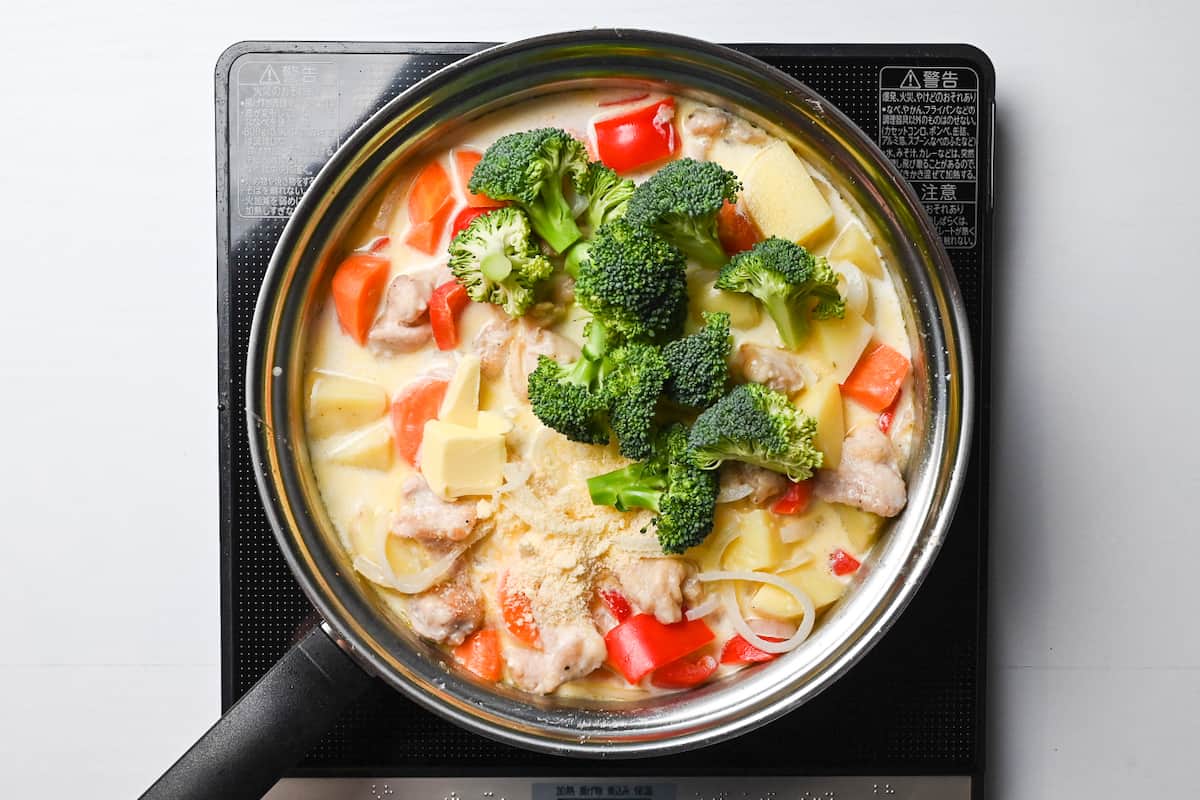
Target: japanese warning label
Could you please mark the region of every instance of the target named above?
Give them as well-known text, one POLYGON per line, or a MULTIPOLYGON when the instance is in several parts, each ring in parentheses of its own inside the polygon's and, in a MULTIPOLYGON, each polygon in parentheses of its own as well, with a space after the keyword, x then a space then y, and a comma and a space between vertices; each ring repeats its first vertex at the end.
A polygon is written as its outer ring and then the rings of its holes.
POLYGON ((947 247, 951 249, 969 249, 976 244, 978 229, 978 177, 979 79, 974 70, 967 68, 889 67, 880 70, 880 105, 878 142, 915 188, 947 247))
POLYGON ((322 165, 327 161, 339 144, 337 64, 325 62, 275 60, 239 63, 236 73, 236 107, 230 131, 236 215, 242 218, 288 217, 322 165))

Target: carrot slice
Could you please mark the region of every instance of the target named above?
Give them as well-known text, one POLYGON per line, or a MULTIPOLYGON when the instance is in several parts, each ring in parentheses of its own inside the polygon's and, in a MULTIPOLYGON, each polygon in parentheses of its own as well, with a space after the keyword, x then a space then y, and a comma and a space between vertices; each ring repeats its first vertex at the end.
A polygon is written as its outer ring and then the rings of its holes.
POLYGON ((404 237, 405 244, 429 255, 436 253, 439 248, 446 225, 454 206, 454 198, 448 196, 440 207, 430 219, 410 226, 404 237))
POLYGON ((888 345, 879 344, 862 356, 841 387, 843 397, 849 396, 873 412, 881 412, 890 407, 911 367, 911 361, 888 345))
POLYGON ((466 669, 485 681, 494 682, 499 680, 502 673, 499 634, 495 629, 488 628, 475 632, 453 651, 455 659, 466 669))
POLYGON ((500 598, 502 613, 507 629, 514 637, 528 645, 535 647, 540 645, 540 632, 532 608, 532 602, 528 595, 520 591, 510 591, 506 585, 507 581, 507 576, 501 581, 500 592, 500 598))
POLYGON ((389 259, 372 253, 356 252, 347 257, 337 268, 331 283, 331 291, 339 323, 343 331, 361 345, 365 344, 368 332, 373 322, 388 277, 390 266, 389 259))
POLYGON ((407 386, 393 402, 391 410, 396 446, 399 453, 409 464, 416 465, 426 422, 436 418, 449 384, 448 381, 425 378, 407 386))
POLYGON ((408 200, 408 208, 410 223, 415 226, 432 219, 441 209, 452 193, 450 178, 445 168, 440 161, 435 160, 426 165, 417 175, 410 188, 408 200))
POLYGON ((755 223, 746 215, 741 213, 735 205, 726 200, 718 213, 717 222, 719 239, 726 254, 731 256, 749 249, 763 238, 755 223))
POLYGON ((467 206, 474 208, 494 208, 506 205, 504 201, 495 200, 482 194, 474 194, 467 188, 472 172, 482 157, 482 153, 476 150, 467 148, 460 148, 453 151, 453 159, 458 183, 461 188, 467 206))

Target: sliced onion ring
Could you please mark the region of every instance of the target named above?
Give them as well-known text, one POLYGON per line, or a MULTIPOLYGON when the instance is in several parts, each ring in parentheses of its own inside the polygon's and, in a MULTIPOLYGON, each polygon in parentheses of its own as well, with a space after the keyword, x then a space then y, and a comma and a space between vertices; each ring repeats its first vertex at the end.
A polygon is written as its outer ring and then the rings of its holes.
POLYGON ((465 551, 466 547, 457 547, 418 572, 398 577, 391 568, 390 563, 385 559, 386 567, 381 567, 372 560, 360 555, 354 557, 353 564, 355 570, 372 582, 404 594, 416 594, 427 590, 440 581, 455 565, 458 559, 465 551))
POLYGON ((798 627, 794 624, 780 620, 765 618, 748 618, 747 623, 754 632, 763 637, 771 637, 776 639, 785 640, 795 634, 798 627))
POLYGON ((717 497, 716 502, 720 504, 723 503, 735 502, 749 496, 753 493, 753 488, 749 484, 737 482, 725 482, 723 481, 720 486, 717 497))
POLYGON ((742 614, 732 586, 727 584, 722 591, 722 598, 725 610, 734 628, 750 645, 769 653, 782 653, 791 651, 802 643, 811 632, 815 623, 815 606, 807 594, 790 582, 773 574, 755 571, 732 571, 719 570, 700 573, 697 577, 701 582, 726 581, 741 581, 770 584, 792 595, 803 608, 803 617, 795 633, 784 642, 772 642, 762 638, 752 630, 742 614))
POLYGON ((704 617, 710 614, 718 608, 720 604, 719 598, 715 595, 711 595, 698 605, 687 610, 684 615, 688 621, 693 621, 704 617))

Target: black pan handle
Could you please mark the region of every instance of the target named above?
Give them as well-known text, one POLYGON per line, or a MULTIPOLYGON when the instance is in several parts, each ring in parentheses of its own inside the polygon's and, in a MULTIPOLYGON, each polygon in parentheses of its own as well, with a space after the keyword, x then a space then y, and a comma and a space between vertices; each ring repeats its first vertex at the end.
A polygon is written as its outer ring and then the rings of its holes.
POLYGON ((258 800, 317 743, 347 705, 364 692, 373 680, 319 625, 295 645, 172 766, 142 796, 142 800, 258 800))

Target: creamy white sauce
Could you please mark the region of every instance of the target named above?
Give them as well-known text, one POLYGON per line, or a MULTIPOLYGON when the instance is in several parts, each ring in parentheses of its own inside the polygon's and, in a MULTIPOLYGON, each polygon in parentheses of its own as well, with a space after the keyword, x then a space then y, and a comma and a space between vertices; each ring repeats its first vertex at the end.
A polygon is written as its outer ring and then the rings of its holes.
MULTIPOLYGON (((414 469, 397 456, 390 469, 380 470, 336 464, 327 457, 339 438, 309 441, 314 469, 328 513, 349 552, 359 554, 367 546, 355 531, 354 519, 364 508, 385 516, 396 512, 402 483, 414 469)), ((354 377, 381 385, 390 399, 419 376, 447 358, 431 344, 415 353, 381 356, 359 345, 340 330, 332 301, 327 301, 311 322, 307 368, 310 376, 323 372, 354 377)), ((480 119, 441 144, 447 154, 455 147, 468 146, 482 150, 502 134, 537 127, 561 127, 582 137, 597 116, 622 112, 622 108, 598 108, 597 100, 629 95, 626 90, 561 94, 526 103, 480 119)), ((402 243, 409 225, 406 198, 408 186, 421 163, 404 168, 365 216, 369 222, 359 226, 357 240, 346 242, 346 252, 362 247, 381 234, 390 236, 390 245, 382 252, 391 259, 391 276, 435 272, 438 284, 449 278, 444 256, 431 257, 402 243)), ((507 549, 519 546, 523 537, 542 538, 542 533, 509 533, 481 543, 470 554, 477 581, 488 599, 487 624, 502 626, 495 599, 499 566, 512 556, 507 549)), ((517 428, 510 440, 510 462, 530 452, 530 442, 537 440, 541 425, 513 393, 504 375, 497 381, 484 381, 480 407, 516 414, 517 428)), ((871 298, 869 310, 877 339, 912 357, 898 298, 891 279, 868 278, 871 298)), ((863 560, 868 550, 853 548, 844 530, 830 529, 815 531, 807 541, 787 546, 787 560, 796 561, 797 548, 807 548, 817 559, 838 547, 863 560)), ((558 693, 617 697, 638 695, 613 673, 602 670, 591 677, 567 683, 558 693)), ((579 481, 623 463, 610 449, 592 448, 596 454, 579 461, 573 444, 566 451, 578 462, 564 467, 569 474, 563 479, 579 481)), ((829 179, 810 167, 835 215, 833 234, 813 249, 825 253, 838 232, 857 218, 829 179)), ((459 345, 450 357, 469 352, 476 333, 495 314, 491 308, 471 303, 461 317, 459 345)), ((764 313, 760 324, 750 330, 734 330, 735 348, 744 341, 777 347, 783 345, 770 318, 764 313)), ((744 169, 757 147, 717 144, 709 156, 735 172, 744 169)), ((845 402, 846 430, 860 424, 875 424, 877 415, 851 402, 845 402)), ((555 330, 577 340, 585 314, 576 310, 555 330)), ((708 617, 721 643, 731 636, 729 623, 718 612, 708 617)), ((692 101, 680 100, 676 120, 676 133, 687 140, 680 121, 696 106, 692 101)), ((377 590, 402 618, 404 602, 395 592, 377 590)), ((742 514, 756 508, 747 500, 723 508, 723 514, 742 514)), ((911 431, 899 433, 901 448, 906 450, 911 431)), ((688 555, 703 560, 707 544, 688 555)), ((904 389, 905 406, 911 394, 911 377, 904 389)), ((758 587, 739 587, 745 597, 758 587)), ((653 169, 633 177, 640 181, 653 169)), ((456 185, 449 160, 445 162, 456 185)), ((446 235, 438 248, 444 252, 446 235)), ((848 585, 850 577, 836 579, 848 585)))

